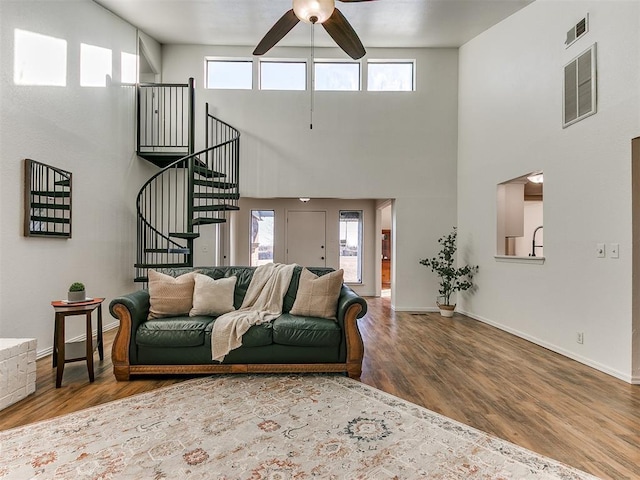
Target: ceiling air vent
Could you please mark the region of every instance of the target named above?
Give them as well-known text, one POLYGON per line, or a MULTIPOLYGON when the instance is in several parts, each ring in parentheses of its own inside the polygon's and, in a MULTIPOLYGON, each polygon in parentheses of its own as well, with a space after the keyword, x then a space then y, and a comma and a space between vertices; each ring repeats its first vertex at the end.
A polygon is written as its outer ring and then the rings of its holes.
POLYGON ((579 38, 588 32, 588 14, 568 31, 565 42, 565 47, 567 48, 577 41, 579 38))
POLYGON ((579 121, 586 117, 596 113, 596 44, 595 44, 575 58, 564 67, 563 113, 563 128, 579 121))

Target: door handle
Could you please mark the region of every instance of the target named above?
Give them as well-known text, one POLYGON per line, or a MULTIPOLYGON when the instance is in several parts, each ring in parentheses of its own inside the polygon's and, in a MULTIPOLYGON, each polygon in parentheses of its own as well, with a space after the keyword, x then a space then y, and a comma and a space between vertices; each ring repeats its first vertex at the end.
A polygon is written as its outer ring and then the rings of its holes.
POLYGON ((319 248, 324 249, 324 245, 320 245, 322 246, 319 248))
POLYGON ((325 260, 325 257, 321 257, 321 260, 325 260))

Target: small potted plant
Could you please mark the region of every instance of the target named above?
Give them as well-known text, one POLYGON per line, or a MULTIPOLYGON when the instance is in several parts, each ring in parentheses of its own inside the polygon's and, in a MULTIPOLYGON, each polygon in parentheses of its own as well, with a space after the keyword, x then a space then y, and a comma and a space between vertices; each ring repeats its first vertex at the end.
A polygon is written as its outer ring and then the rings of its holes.
POLYGON ((78 302, 86 300, 86 293, 84 284, 80 282, 75 282, 70 285, 68 293, 68 302, 78 302))
POLYGON ((455 304, 451 304, 451 295, 458 291, 465 291, 469 289, 473 286, 472 280, 479 267, 467 265, 456 268, 454 264, 455 260, 457 233, 456 227, 454 227, 451 233, 438 239, 441 249, 437 256, 429 259, 420 260, 420 264, 427 266, 440 277, 440 286, 439 293, 444 302, 436 302, 440 310, 441 315, 445 317, 452 317, 455 309, 455 304))

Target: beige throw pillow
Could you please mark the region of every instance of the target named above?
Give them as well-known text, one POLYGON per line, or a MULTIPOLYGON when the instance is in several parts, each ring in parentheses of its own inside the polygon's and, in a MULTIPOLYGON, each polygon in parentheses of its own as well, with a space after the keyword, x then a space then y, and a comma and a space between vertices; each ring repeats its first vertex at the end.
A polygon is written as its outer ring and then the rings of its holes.
POLYGON ((315 275, 304 267, 301 273, 295 301, 290 313, 294 315, 336 319, 337 304, 343 282, 343 271, 342 269, 320 276, 315 275))
POLYGON ((193 295, 193 306, 189 314, 192 317, 197 315, 218 316, 235 310, 234 305, 234 293, 237 277, 233 276, 216 280, 206 275, 195 273, 195 285, 193 295))
POLYGON ((153 270, 149 270, 148 275, 149 280, 148 285, 150 300, 149 319, 166 317, 170 316, 187 315, 192 307, 192 303, 194 284, 194 273, 192 272, 182 275, 176 278, 153 270))

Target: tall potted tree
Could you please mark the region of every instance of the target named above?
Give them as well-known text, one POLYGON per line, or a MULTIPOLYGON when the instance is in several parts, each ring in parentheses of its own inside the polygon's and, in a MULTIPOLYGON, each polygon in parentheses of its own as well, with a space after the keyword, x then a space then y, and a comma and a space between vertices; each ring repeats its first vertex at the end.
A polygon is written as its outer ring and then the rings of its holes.
POLYGON ((420 264, 428 267, 440 277, 439 298, 443 299, 443 303, 436 302, 440 310, 441 315, 445 317, 452 317, 455 309, 455 304, 451 304, 451 295, 458 291, 465 291, 469 289, 473 286, 473 277, 480 267, 467 265, 456 268, 454 264, 457 247, 456 243, 457 239, 457 229, 455 226, 451 233, 438 239, 438 242, 441 246, 440 251, 436 257, 420 260, 420 264))

